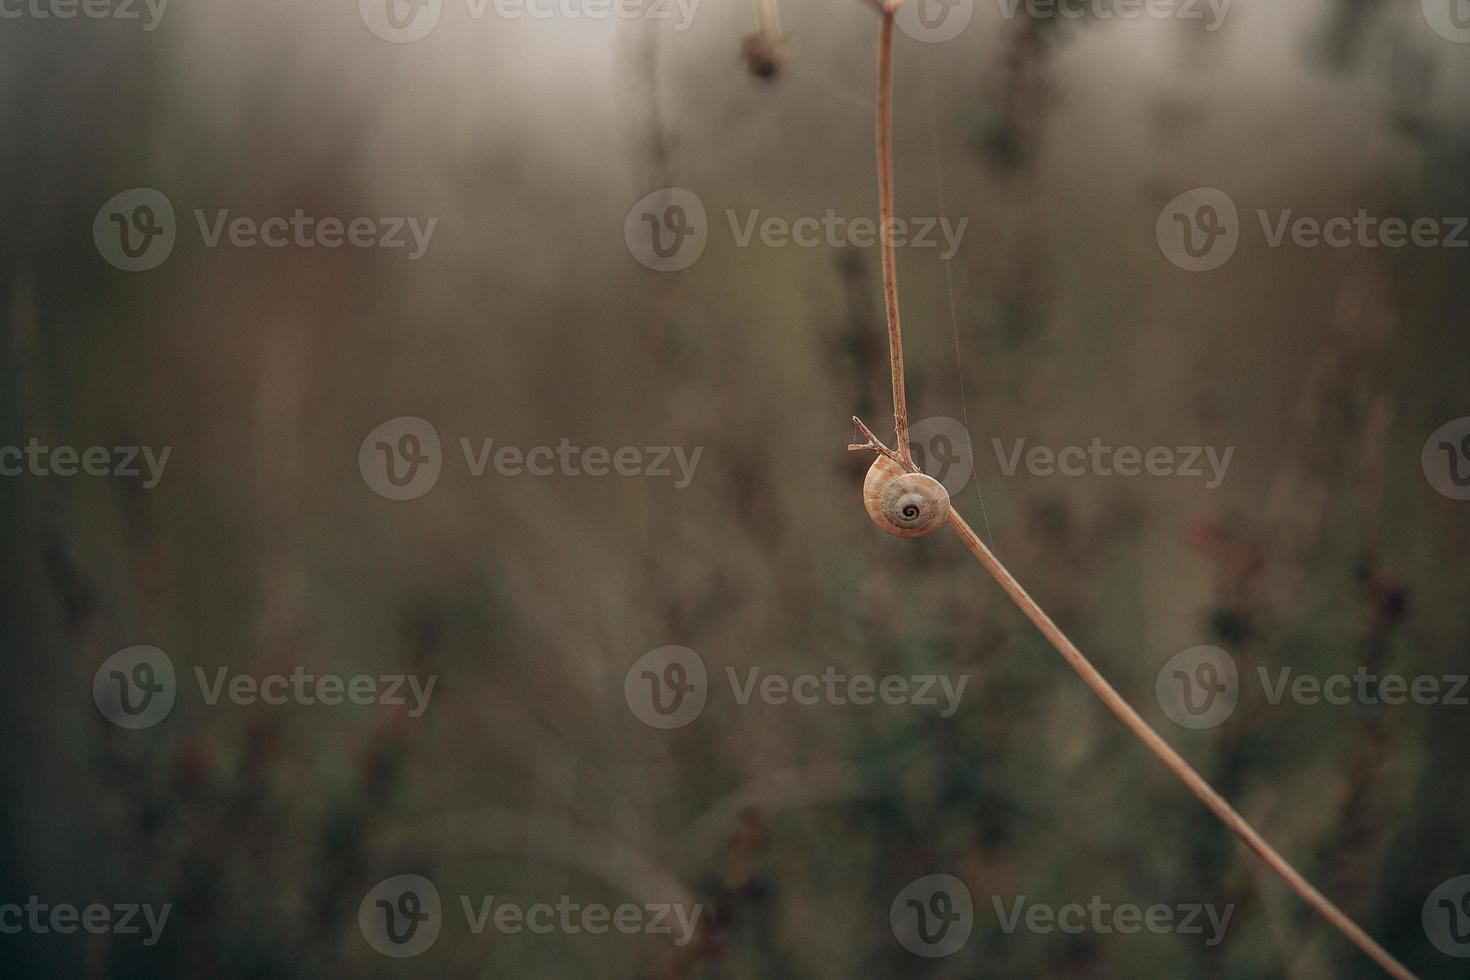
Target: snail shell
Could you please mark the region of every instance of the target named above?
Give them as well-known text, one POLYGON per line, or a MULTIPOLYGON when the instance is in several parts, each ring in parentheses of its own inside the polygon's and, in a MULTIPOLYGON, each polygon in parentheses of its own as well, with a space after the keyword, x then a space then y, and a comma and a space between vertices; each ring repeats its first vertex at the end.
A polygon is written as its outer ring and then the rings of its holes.
POLYGON ((941 483, 930 476, 920 473, 906 473, 898 463, 880 454, 869 469, 864 484, 864 503, 870 517, 883 531, 896 536, 910 538, 928 535, 946 523, 950 510, 950 496, 941 483))

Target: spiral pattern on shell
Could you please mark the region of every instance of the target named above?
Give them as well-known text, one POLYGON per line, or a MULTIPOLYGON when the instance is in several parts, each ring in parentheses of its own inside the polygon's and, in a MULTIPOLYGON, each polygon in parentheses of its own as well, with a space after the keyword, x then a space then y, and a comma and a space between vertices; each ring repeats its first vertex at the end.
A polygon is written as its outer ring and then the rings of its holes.
POLYGON ((908 473, 897 463, 886 456, 879 455, 869 470, 864 483, 864 501, 868 514, 875 524, 889 534, 907 538, 920 537, 932 533, 946 523, 950 510, 950 496, 941 483, 930 476, 920 473, 908 473))

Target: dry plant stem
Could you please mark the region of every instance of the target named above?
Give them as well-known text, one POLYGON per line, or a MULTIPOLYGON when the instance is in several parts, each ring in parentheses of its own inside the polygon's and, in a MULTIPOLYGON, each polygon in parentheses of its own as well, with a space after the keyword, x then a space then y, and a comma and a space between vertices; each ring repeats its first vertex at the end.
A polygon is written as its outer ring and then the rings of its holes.
POLYGON ((1000 562, 957 511, 950 510, 948 524, 1018 606, 1106 706, 1219 818, 1223 824, 1253 851, 1305 901, 1394 978, 1416 980, 1413 975, 1297 871, 1147 723, 1127 701, 1107 681, 1000 562))
MULTIPOLYGON (((1308 881, 1221 796, 1119 694, 1024 589, 955 509, 951 509, 947 522, 970 551, 1103 703, 1205 804, 1218 819, 1296 892, 1301 898, 1390 975, 1398 980, 1418 979, 1308 881)), ((883 275, 889 335, 897 449, 889 449, 855 416, 854 422, 865 441, 848 446, 853 451, 873 451, 894 460, 908 472, 918 472, 909 453, 906 404, 894 250, 891 236, 892 202, 891 101, 893 17, 898 2, 872 0, 882 16, 879 38, 878 65, 877 138, 883 275)))
POLYGON ((877 163, 879 190, 881 259, 890 350, 891 380, 895 421, 895 446, 899 461, 906 469, 913 470, 908 434, 908 417, 904 379, 903 355, 896 276, 896 259, 893 230, 894 226, 891 103, 892 47, 896 3, 885 3, 879 7, 882 17, 879 31, 876 124, 877 163))
POLYGON ((766 34, 776 38, 780 36, 779 16, 774 0, 755 0, 755 16, 757 33, 766 34))

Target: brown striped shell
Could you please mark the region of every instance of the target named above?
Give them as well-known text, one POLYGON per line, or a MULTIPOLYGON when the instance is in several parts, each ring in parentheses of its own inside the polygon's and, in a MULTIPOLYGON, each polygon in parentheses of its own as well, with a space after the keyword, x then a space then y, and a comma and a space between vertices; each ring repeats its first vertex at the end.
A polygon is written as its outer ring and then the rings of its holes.
POLYGON ((869 470, 864 483, 864 503, 870 517, 883 531, 896 536, 910 538, 928 535, 945 524, 950 511, 950 496, 941 483, 929 476, 921 473, 906 473, 900 465, 888 457, 879 455, 869 470))

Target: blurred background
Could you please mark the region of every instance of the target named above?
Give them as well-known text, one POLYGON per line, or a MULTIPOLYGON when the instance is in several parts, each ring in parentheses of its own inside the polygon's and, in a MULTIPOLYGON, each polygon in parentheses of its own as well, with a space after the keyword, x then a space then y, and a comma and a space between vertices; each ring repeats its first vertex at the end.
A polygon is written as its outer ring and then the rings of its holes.
MULTIPOLYGON (((26 471, 0 478, 6 682, 0 686, 0 902, 171 906, 161 937, 24 928, 0 934, 3 977, 1373 977, 1381 974, 1255 860, 1107 713, 950 533, 904 542, 874 529, 860 502, 868 456, 846 452, 853 414, 892 434, 879 257, 872 245, 741 243, 751 218, 877 217, 872 111, 877 14, 859 0, 777 1, 779 45, 740 55, 757 13, 739 1, 625 8, 600 18, 573 4, 542 18, 457 0, 430 5, 205 1, 66 19, 30 0, 0 25, 4 232, 0 234, 0 445, 170 447, 161 479, 26 471), (693 936, 473 931, 460 898, 516 903, 699 904, 693 936), (195 678, 242 675, 434 676, 428 705, 209 702, 195 678), (736 697, 751 669, 765 675, 939 676, 967 683, 956 710, 736 697), (1175 931, 1005 929, 995 910, 1025 903, 1232 906, 1222 942, 1175 931), (307 216, 435 221, 426 249, 209 243, 220 212, 259 221, 307 216), (461 447, 681 447, 690 476, 475 471, 461 447), (432 880, 444 904, 438 940, 411 959, 380 955, 358 918, 364 895, 402 873, 432 880), (973 895, 972 933, 946 956, 905 949, 890 908, 912 881, 951 874, 973 895), (109 656, 140 644, 164 651, 178 676, 168 717, 133 730, 101 711, 109 656), (709 671, 702 713, 674 729, 646 724, 636 703, 639 658, 668 645, 692 649, 709 671), (643 199, 681 187, 703 206, 702 251, 677 271, 657 271, 635 242, 643 199), (438 480, 403 500, 371 468, 384 424, 404 466, 426 447, 438 480), (108 228, 168 253, 136 272, 108 228), (426 421, 442 444, 400 440, 403 417, 426 421), (135 188, 153 189, 174 211, 137 211, 135 188)), ((1066 17, 1041 4, 959 0, 898 32, 894 102, 898 215, 966 224, 956 248, 899 248, 911 415, 945 438, 921 445, 971 523, 1119 690, 1312 880, 1422 977, 1464 977, 1470 942, 1435 940, 1431 892, 1470 869, 1470 707, 1272 699, 1257 674, 1453 676, 1470 672, 1469 505, 1429 474, 1441 427, 1469 415, 1466 249, 1273 244, 1257 216, 1470 216, 1470 12, 1430 0, 1236 0, 1214 15, 1120 17, 1102 0, 1066 17), (1234 448, 1223 479, 1054 473, 1010 461, 1014 446, 1089 446, 1234 448), (1174 655, 1206 644, 1226 651, 1240 670, 1235 711, 1207 728, 1176 724, 1159 686, 1174 655), (1214 187, 1237 206, 1238 248, 1216 268, 1192 272, 1167 240, 1172 201, 1214 187)))

